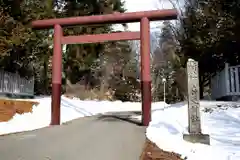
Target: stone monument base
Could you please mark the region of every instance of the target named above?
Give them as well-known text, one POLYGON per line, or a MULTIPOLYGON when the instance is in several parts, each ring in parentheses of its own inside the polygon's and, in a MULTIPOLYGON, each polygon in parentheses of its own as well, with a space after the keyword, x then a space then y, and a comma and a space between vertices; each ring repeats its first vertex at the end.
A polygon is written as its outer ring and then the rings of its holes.
POLYGON ((184 134, 183 137, 184 140, 194 143, 200 143, 208 145, 210 145, 210 138, 208 134, 194 134, 190 133, 192 134, 184 134))

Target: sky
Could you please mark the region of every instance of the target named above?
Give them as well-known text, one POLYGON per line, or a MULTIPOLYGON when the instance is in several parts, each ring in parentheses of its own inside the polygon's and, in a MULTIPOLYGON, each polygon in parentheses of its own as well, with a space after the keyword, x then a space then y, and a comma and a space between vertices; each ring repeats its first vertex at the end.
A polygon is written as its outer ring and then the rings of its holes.
MULTIPOLYGON (((127 12, 147 11, 149 10, 166 9, 171 9, 173 8, 169 1, 170 0, 122 0, 125 1, 125 7, 127 10, 127 12)), ((128 30, 131 31, 139 31, 140 29, 140 24, 138 23, 129 23, 128 26, 128 30)), ((158 27, 161 27, 161 22, 156 21, 154 22, 150 22, 151 31, 154 31, 152 30, 158 27)), ((123 25, 114 25, 114 30, 124 30, 122 26, 123 25)), ((65 49, 66 46, 64 45, 63 49, 65 49)))
MULTIPOLYGON (((149 10, 166 9, 171 9, 172 7, 172 5, 167 1, 169 0, 125 0, 125 7, 127 10, 127 12, 147 11, 149 10)), ((131 31, 139 31, 140 29, 140 24, 138 23, 132 23, 128 24, 128 29, 131 31)), ((151 22, 150 25, 151 28, 155 28, 159 26, 159 22, 151 22)), ((122 27, 119 25, 117 25, 115 29, 121 29, 122 31, 122 27)))

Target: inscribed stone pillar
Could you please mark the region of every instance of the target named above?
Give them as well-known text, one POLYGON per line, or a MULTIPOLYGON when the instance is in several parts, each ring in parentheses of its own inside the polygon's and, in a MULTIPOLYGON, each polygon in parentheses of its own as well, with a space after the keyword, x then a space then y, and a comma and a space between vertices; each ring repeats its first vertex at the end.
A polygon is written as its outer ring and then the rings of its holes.
POLYGON ((189 59, 187 63, 187 68, 188 92, 188 121, 189 125, 188 129, 189 133, 192 133, 197 134, 201 133, 201 127, 200 114, 199 89, 199 83, 198 66, 198 62, 194 61, 193 59, 189 59))
POLYGON ((199 83, 198 66, 198 62, 192 59, 189 59, 187 63, 187 73, 188 93, 188 128, 189 134, 184 134, 183 136, 184 140, 196 143, 210 144, 210 140, 209 135, 203 134, 201 132, 201 125, 200 106, 200 98, 199 83))

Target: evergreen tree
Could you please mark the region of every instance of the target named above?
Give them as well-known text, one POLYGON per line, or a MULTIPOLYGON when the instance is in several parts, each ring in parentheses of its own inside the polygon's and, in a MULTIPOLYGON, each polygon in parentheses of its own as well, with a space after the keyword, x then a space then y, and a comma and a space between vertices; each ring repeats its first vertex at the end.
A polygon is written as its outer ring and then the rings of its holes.
MULTIPOLYGON (((192 1, 166 0, 171 2, 175 8, 179 8, 181 15, 179 16, 179 20, 173 28, 174 34, 176 39, 178 43, 177 56, 180 61, 180 65, 179 68, 185 68, 186 63, 188 58, 192 58, 199 62, 200 91, 201 95, 202 99, 205 89, 209 88, 210 81, 212 76, 217 72, 223 68, 226 62, 232 65, 238 64, 240 63, 239 54, 239 45, 240 41, 238 28, 240 23, 239 16, 240 2, 236 0, 232 0, 228 1, 224 0, 212 0, 192 1)), ((181 70, 181 75, 186 75, 185 71, 181 70)))
MULTIPOLYGON (((53 29, 47 30, 33 30, 29 24, 34 20, 41 19, 76 16, 87 16, 92 15, 107 14, 115 12, 124 12, 123 2, 119 0, 114 1, 98 0, 80 0, 76 1, 64 0, 41 0, 14 0, 12 1, 0 0, 0 21, 0 49, 1 53, 0 64, 0 68, 12 72, 17 73, 25 77, 35 77, 35 92, 38 94, 51 94, 52 51, 53 29)), ((102 85, 98 82, 105 82, 106 79, 107 86, 102 88, 110 87, 111 90, 119 90, 115 84, 111 79, 121 79, 121 84, 126 86, 124 93, 128 94, 128 87, 131 87, 126 70, 134 70, 131 59, 132 53, 129 42, 125 41, 126 42, 116 42, 97 44, 85 44, 71 45, 67 46, 66 50, 63 54, 63 80, 65 76, 74 83, 79 82, 83 77, 87 79, 87 84, 91 83, 92 79, 96 79, 95 87, 101 90, 102 85), (114 68, 115 65, 118 65, 118 73, 114 72, 115 73, 108 72, 108 68, 114 68)), ((64 35, 95 34, 112 32, 112 25, 96 25, 94 26, 76 26, 72 28, 64 28, 64 35)))
POLYGON ((155 51, 153 55, 153 60, 152 75, 153 81, 152 79, 153 85, 153 97, 154 101, 162 101, 164 98, 164 84, 163 79, 166 79, 165 88, 166 94, 166 98, 167 102, 175 102, 181 100, 182 100, 182 98, 178 92, 180 89, 177 82, 176 75, 176 71, 178 68, 178 62, 176 58, 176 52, 177 46, 175 38, 172 31, 172 26, 170 22, 166 20, 163 24, 163 25, 159 39, 159 45, 155 51))
POLYGON ((204 88, 209 85, 211 77, 218 71, 222 69, 225 63, 227 62, 231 64, 239 64, 239 43, 240 43, 238 35, 239 35, 239 31, 236 29, 239 25, 239 20, 238 15, 240 6, 238 1, 214 1, 194 1, 194 3, 189 3, 185 6, 186 12, 185 10, 184 16, 181 20, 179 39, 181 49, 179 53, 180 56, 184 57, 184 65, 188 58, 193 58, 199 62, 199 67, 200 85, 201 97, 203 97, 204 88))
MULTIPOLYGON (((80 73, 85 70, 91 70, 92 65, 99 57, 104 51, 104 44, 78 44, 76 45, 71 45, 67 46, 67 53, 68 57, 65 67, 69 69, 69 73, 73 76, 69 77, 73 83, 79 81, 81 78, 80 73), (71 74, 70 72, 74 72, 76 74, 71 74), (78 77, 74 77, 74 75, 78 75, 78 77), (70 66, 67 64, 71 64, 70 66)), ((66 0, 66 4, 64 8, 65 14, 66 17, 75 16, 85 16, 105 14, 113 13, 115 11, 124 12, 123 5, 120 0, 115 1, 95 0, 82 0, 76 1, 66 0)), ((110 33, 112 30, 111 25, 96 25, 92 26, 76 26, 70 29, 69 27, 66 31, 66 34, 72 35, 73 34, 78 35, 85 34, 89 34, 110 33)))

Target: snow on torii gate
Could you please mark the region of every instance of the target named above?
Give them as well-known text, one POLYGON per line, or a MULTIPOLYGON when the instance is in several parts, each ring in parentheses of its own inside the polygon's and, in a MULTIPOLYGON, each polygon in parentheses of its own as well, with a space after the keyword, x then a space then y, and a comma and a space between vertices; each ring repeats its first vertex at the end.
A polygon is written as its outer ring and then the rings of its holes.
POLYGON ((76 17, 42 20, 37 20, 32 22, 32 27, 37 29, 41 29, 54 27, 54 42, 52 66, 52 86, 51 121, 51 125, 60 125, 60 108, 61 100, 62 60, 62 44, 92 43, 109 41, 128 40, 140 40, 141 48, 140 46, 141 56, 141 83, 142 105, 142 124, 147 127, 151 119, 151 103, 152 99, 151 94, 151 87, 150 64, 150 21, 163 20, 171 20, 177 18, 177 10, 173 9, 167 10, 159 10, 138 12, 118 13, 103 15, 84 16, 76 17), (70 36, 63 36, 62 26, 84 25, 99 24, 106 24, 129 23, 133 22, 140 22, 140 32, 126 32, 103 34, 90 35, 70 36))

